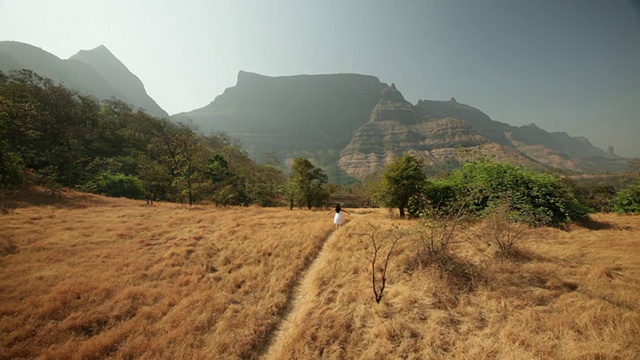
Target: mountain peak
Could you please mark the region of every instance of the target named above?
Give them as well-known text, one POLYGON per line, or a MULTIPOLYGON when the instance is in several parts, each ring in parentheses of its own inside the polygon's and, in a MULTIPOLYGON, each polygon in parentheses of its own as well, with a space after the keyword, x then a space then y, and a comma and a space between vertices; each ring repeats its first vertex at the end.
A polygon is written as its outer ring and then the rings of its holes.
POLYGON ((398 91, 394 83, 392 83, 391 86, 387 87, 382 90, 382 100, 400 102, 404 102, 405 100, 403 96, 399 90, 398 91))
POLYGON ((100 44, 100 45, 93 49, 88 51, 99 53, 102 54, 108 54, 112 56, 114 56, 112 52, 103 44, 100 44))
POLYGON ((142 81, 127 68, 106 46, 102 44, 90 50, 81 50, 68 60, 83 63, 90 67, 94 72, 100 76, 115 89, 117 89, 117 93, 112 96, 129 103, 134 104, 152 115, 160 117, 168 117, 168 114, 147 94, 142 81))
POLYGON ((70 58, 71 59, 79 60, 85 62, 87 58, 94 58, 105 59, 109 59, 113 62, 115 60, 120 63, 120 62, 117 58, 105 45, 102 44, 90 50, 81 50, 70 58))

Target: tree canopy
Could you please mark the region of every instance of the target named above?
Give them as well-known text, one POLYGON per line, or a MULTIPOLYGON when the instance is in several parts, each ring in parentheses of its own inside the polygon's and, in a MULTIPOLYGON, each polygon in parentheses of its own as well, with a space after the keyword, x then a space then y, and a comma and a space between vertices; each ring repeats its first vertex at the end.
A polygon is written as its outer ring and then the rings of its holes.
POLYGON ((99 102, 93 98, 76 92, 27 70, 7 74, 0 72, 0 187, 28 183, 43 185, 54 184, 114 196, 122 196, 190 203, 208 200, 220 205, 276 204, 280 199, 284 186, 284 176, 280 170, 270 165, 261 165, 250 159, 237 142, 222 132, 204 136, 190 123, 174 123, 151 116, 140 110, 134 111, 129 105, 117 100, 99 102))
POLYGON ((315 206, 322 206, 329 200, 329 191, 325 186, 328 180, 327 176, 322 169, 315 167, 308 159, 302 158, 296 158, 292 166, 292 172, 289 178, 289 186, 288 184, 291 206, 295 202, 310 209, 315 206))
POLYGON ((425 189, 426 181, 426 175, 423 169, 423 159, 407 154, 404 155, 393 160, 390 164, 386 166, 381 175, 381 185, 379 197, 385 206, 399 208, 400 217, 405 217, 405 210, 409 205, 410 199, 421 196, 425 189))

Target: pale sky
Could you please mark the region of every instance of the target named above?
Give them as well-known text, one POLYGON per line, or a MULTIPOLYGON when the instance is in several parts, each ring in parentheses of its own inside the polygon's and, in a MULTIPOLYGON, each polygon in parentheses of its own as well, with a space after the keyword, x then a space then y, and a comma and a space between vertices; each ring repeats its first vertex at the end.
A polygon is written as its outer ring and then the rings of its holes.
POLYGON ((565 131, 574 136, 585 136, 602 149, 612 144, 619 155, 640 157, 640 0, 343 0, 208 1, 204 0, 163 1, 135 0, 0 0, 0 40, 24 41, 65 59, 80 51, 104 45, 144 82, 147 92, 171 115, 205 106, 228 87, 235 86, 238 71, 243 70, 271 76, 334 73, 357 73, 377 76, 382 82, 394 83, 409 101, 415 104, 420 99, 447 100, 451 97, 478 108, 495 120, 515 125, 534 123, 548 131, 565 131))

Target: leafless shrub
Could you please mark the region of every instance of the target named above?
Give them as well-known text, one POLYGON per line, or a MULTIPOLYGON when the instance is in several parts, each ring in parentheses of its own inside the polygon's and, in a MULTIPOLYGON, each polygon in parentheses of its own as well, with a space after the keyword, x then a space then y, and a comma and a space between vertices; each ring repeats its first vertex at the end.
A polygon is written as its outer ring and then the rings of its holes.
POLYGON ((498 247, 498 252, 501 256, 508 257, 512 254, 516 255, 518 252, 515 245, 524 239, 526 232, 530 230, 531 226, 526 223, 526 219, 517 218, 511 210, 508 200, 492 206, 486 217, 480 235, 491 245, 498 247))
POLYGON ((358 234, 369 238, 373 247, 373 256, 371 260, 371 279, 374 296, 376 303, 380 303, 383 296, 386 285, 386 276, 391 256, 395 246, 405 235, 405 233, 397 227, 381 232, 379 228, 370 224, 372 229, 370 233, 362 234, 358 234), (386 247, 386 255, 382 264, 379 262, 386 247), (380 278, 377 277, 376 272, 376 268, 380 274, 380 278))
POLYGON ((416 228, 415 233, 415 241, 417 245, 413 266, 417 265, 421 268, 433 268, 448 287, 447 293, 455 294, 474 290, 479 282, 484 281, 484 277, 480 268, 455 254, 452 248, 455 244, 470 243, 470 232, 466 230, 478 219, 470 213, 467 205, 469 198, 460 203, 455 209, 432 210, 428 217, 424 218, 416 228))
POLYGON ((427 218, 423 219, 417 229, 417 240, 419 245, 418 254, 424 264, 425 265, 448 253, 450 245, 464 241, 459 236, 464 225, 469 223, 471 219, 466 212, 465 202, 455 211, 433 211, 427 218))

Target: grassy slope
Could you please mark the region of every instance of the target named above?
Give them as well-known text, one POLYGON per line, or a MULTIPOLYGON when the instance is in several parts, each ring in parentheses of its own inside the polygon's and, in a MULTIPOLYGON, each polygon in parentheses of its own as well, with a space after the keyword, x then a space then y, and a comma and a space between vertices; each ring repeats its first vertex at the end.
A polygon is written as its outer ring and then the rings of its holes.
POLYGON ((22 208, 2 217, 0 228, 5 250, 0 260, 0 357, 86 358, 110 356, 118 358, 212 358, 221 353, 230 358, 251 356, 254 346, 264 341, 269 329, 279 321, 279 312, 287 303, 287 291, 333 229, 331 219, 320 213, 276 209, 195 207, 191 209, 164 203, 150 209, 132 201, 108 199, 104 205, 55 208, 49 206, 22 208))
MULTIPOLYGON (((347 224, 331 236, 331 217, 322 212, 290 211, 285 209, 186 207, 164 203, 150 209, 137 202, 66 192, 61 199, 13 197, 20 207, 0 220, 0 358, 24 357, 61 358, 248 358, 266 354, 267 358, 543 358, 580 359, 640 357, 640 245, 640 217, 595 216, 599 230, 575 227, 567 231, 545 228, 530 232, 523 243, 524 255, 517 261, 498 260, 482 240, 459 244, 454 249, 462 266, 444 272, 421 265, 415 254, 416 243, 407 236, 399 242, 391 258, 387 288, 381 303, 376 305, 371 288, 371 224, 383 230, 393 226, 412 227, 416 222, 390 220, 384 211, 354 210, 347 224), (317 258, 311 270, 305 272, 312 259, 317 258)), ((385 241, 381 230, 377 240, 385 241)))

